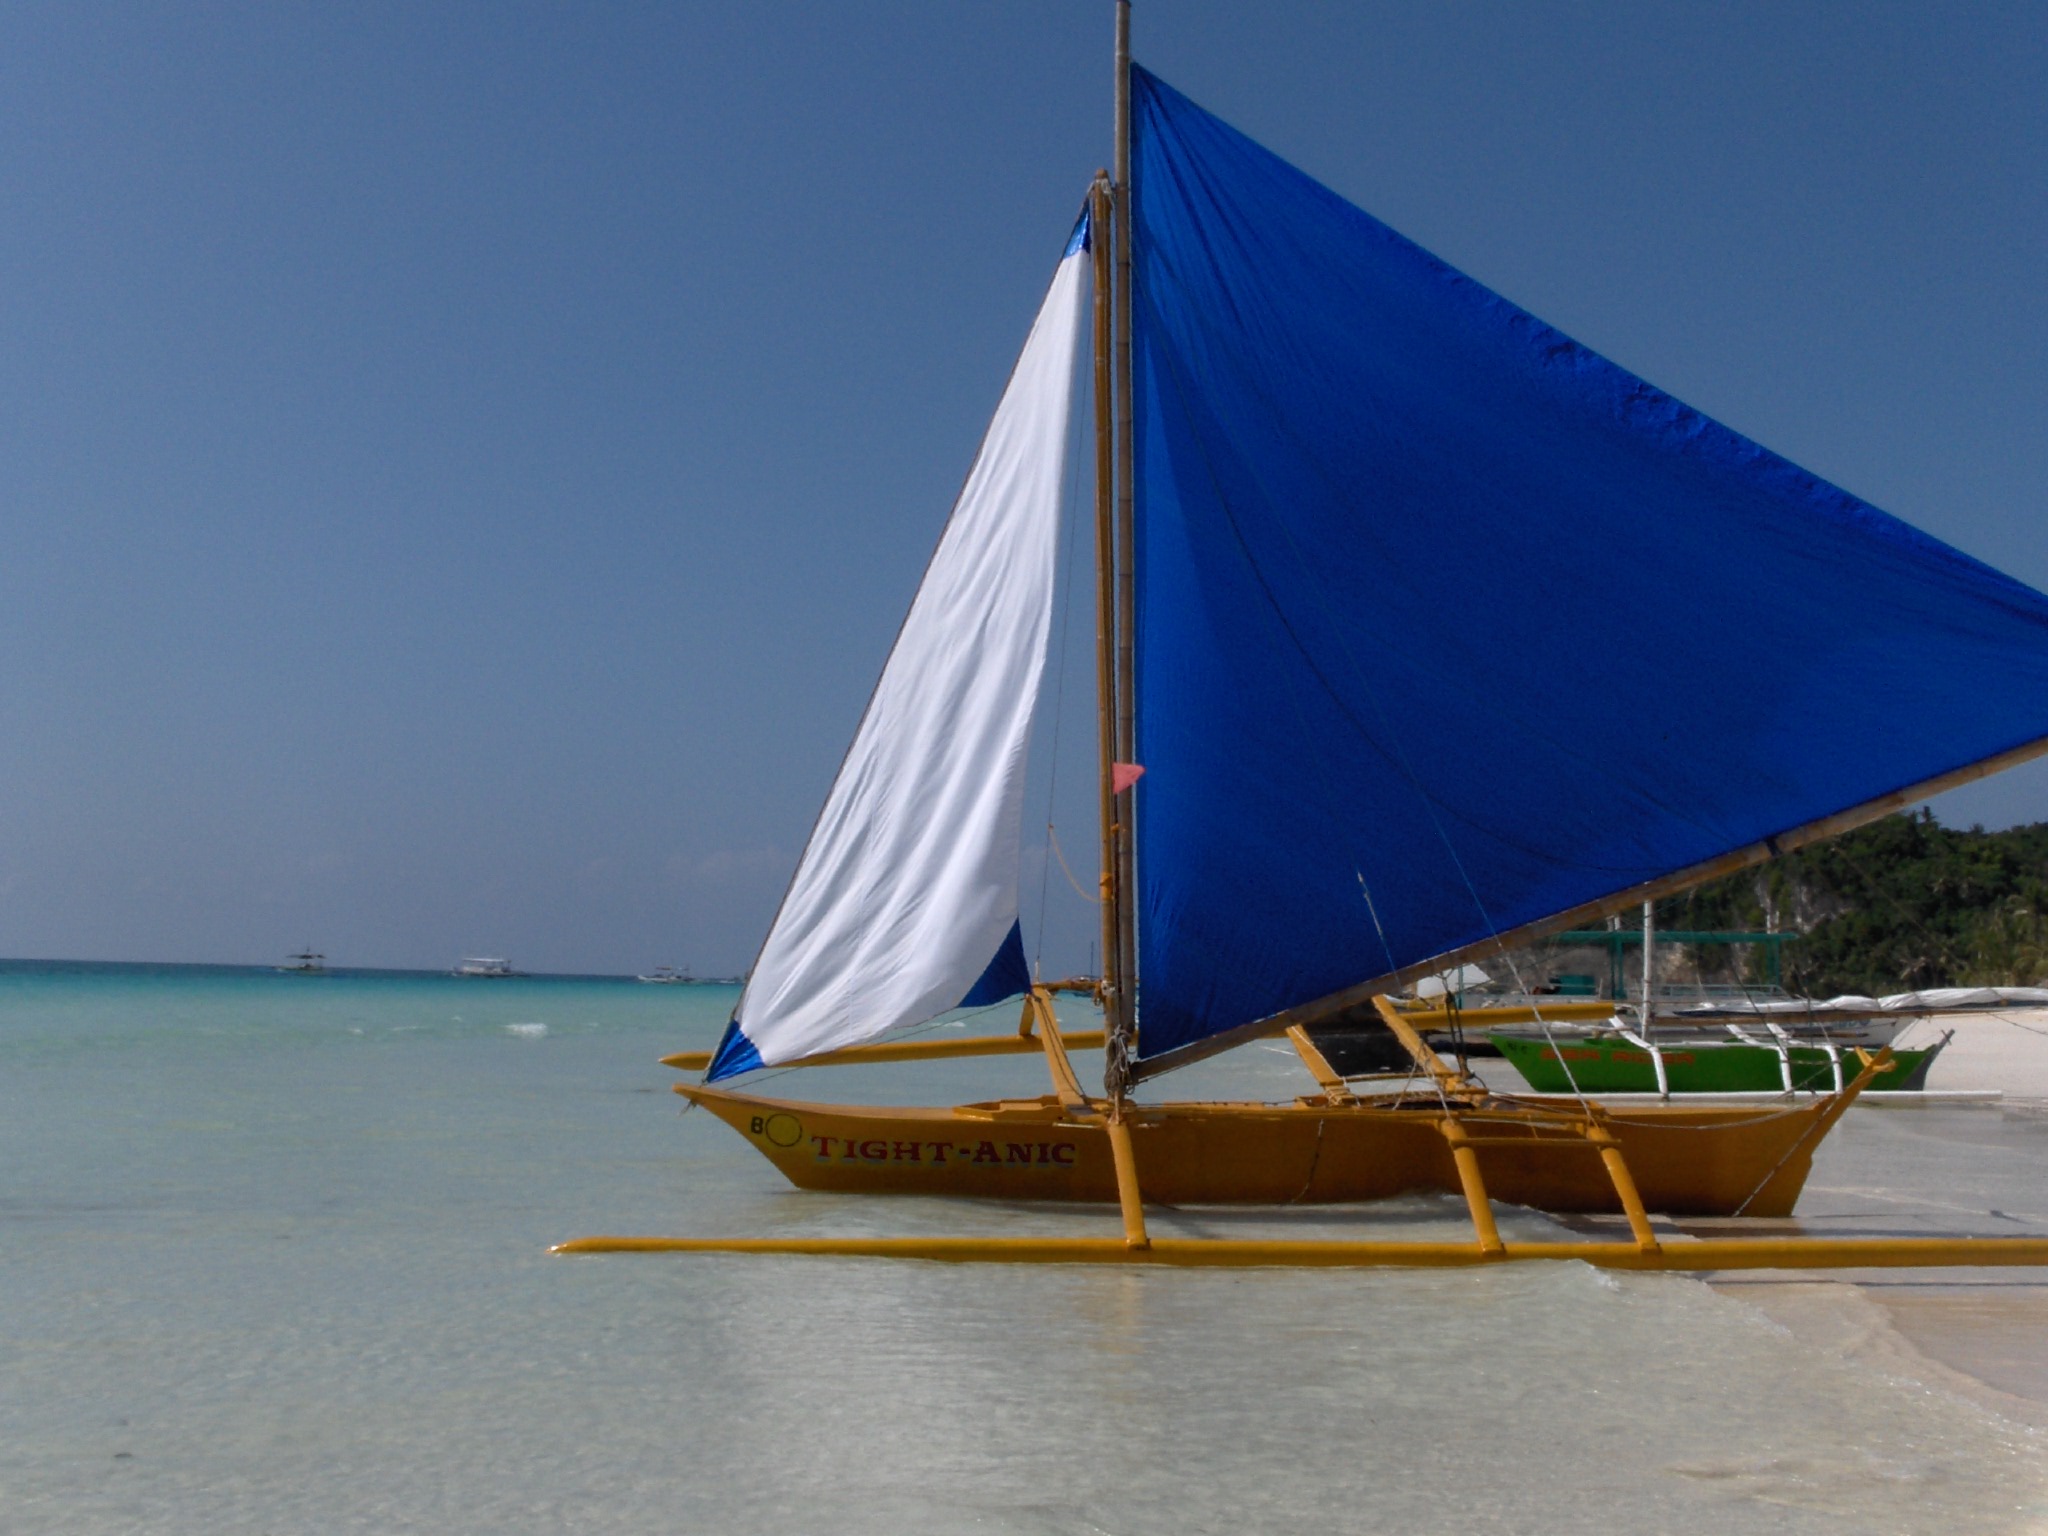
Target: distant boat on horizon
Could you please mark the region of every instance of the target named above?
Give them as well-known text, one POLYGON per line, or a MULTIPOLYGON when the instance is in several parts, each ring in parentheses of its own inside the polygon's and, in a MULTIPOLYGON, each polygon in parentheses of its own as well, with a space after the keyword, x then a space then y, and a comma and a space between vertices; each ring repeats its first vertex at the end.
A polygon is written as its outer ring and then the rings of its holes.
POLYGON ((308 947, 287 957, 286 963, 273 968, 282 973, 293 974, 324 974, 327 969, 325 955, 312 950, 308 947))
POLYGON ((640 982, 654 984, 692 984, 697 979, 692 975, 687 965, 680 971, 670 965, 658 965, 649 973, 637 975, 636 979, 640 982))
POLYGON ((500 957, 470 957, 462 960, 452 973, 456 977, 476 979, 496 979, 517 977, 523 975, 512 968, 508 960, 500 957))

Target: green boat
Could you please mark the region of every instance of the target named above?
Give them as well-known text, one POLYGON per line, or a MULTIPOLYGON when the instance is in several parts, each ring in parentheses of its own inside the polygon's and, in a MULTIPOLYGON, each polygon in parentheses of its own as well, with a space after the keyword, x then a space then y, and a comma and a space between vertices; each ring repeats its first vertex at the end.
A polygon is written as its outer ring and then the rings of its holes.
MULTIPOLYGON (((1661 1089, 1650 1050, 1619 1036, 1594 1036, 1549 1040, 1517 1033, 1495 1032, 1488 1038, 1536 1093, 1611 1093, 1668 1091, 1674 1093, 1784 1092, 1787 1068, 1794 1091, 1833 1092, 1838 1087, 1837 1064, 1823 1047, 1794 1044, 1783 1055, 1775 1045, 1697 1039, 1658 1044, 1667 1085, 1661 1089)), ((1923 1090, 1928 1069, 1947 1038, 1931 1047, 1893 1051, 1893 1069, 1872 1085, 1879 1090, 1923 1090)), ((1863 1065, 1854 1049, 1838 1047, 1841 1074, 1853 1078, 1863 1065)))

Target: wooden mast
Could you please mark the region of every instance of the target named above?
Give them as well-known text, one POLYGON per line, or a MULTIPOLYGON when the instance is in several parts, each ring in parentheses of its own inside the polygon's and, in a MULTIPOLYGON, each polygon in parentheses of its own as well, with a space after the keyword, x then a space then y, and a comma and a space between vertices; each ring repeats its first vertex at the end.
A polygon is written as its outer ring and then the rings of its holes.
POLYGON ((1101 927, 1101 1004, 1107 1021, 1116 1018, 1122 990, 1116 812, 1111 786, 1115 753, 1116 647, 1111 325, 1111 290, 1113 279, 1112 195, 1107 171, 1099 172, 1090 190, 1091 257, 1094 278, 1092 351, 1095 423, 1095 535, 1101 927))
MULTIPOLYGON (((1110 324, 1111 359, 1113 529, 1098 525, 1098 551, 1108 548, 1113 583, 1105 578, 1114 640, 1114 753, 1105 759, 1104 804, 1114 811, 1105 848, 1115 859, 1106 882, 1117 896, 1105 918, 1114 922, 1117 986, 1105 996, 1105 1088, 1109 1102, 1104 1127, 1112 1158, 1127 1251, 1147 1251, 1149 1243, 1127 1102, 1135 1074, 1134 818, 1131 786, 1115 793, 1114 764, 1134 762, 1134 625, 1131 322, 1131 191, 1129 107, 1129 0, 1118 0, 1115 7, 1114 182, 1105 199, 1112 208, 1110 254, 1113 259, 1110 324)), ((1103 726, 1111 724, 1106 704, 1103 726)))
MULTIPOLYGON (((1115 762, 1135 762, 1134 689, 1134 622, 1131 313, 1131 222, 1129 0, 1116 0, 1115 35, 1112 334, 1113 351, 1115 551, 1115 762)), ((1109 1043, 1105 1059, 1105 1088, 1114 1103, 1123 1100, 1133 1080, 1136 973, 1134 909, 1134 794, 1128 786, 1113 798, 1118 982, 1114 1013, 1106 1022, 1109 1043)))

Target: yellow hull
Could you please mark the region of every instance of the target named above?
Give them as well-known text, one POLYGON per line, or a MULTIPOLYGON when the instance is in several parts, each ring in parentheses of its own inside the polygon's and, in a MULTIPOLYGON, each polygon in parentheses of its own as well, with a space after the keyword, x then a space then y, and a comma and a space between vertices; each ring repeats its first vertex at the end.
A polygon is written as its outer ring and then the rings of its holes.
MULTIPOLYGON (((1128 1107, 1127 1116, 1139 1185, 1147 1202, 1267 1205, 1364 1201, 1417 1192, 1462 1192, 1452 1136, 1474 1148, 1492 1199, 1559 1213, 1623 1211, 1614 1181, 1587 1130, 1597 1124, 1618 1145, 1647 1210, 1676 1215, 1789 1216, 1831 1118, 1827 1099, 1788 1107, 1658 1105, 1584 1115, 1573 1100, 1460 1105, 1452 1117, 1432 1101, 1334 1103, 1312 1098, 1289 1104, 1187 1103, 1128 1107)), ((692 1083, 675 1089, 740 1131, 793 1185, 812 1190, 1114 1203, 1118 1189, 1108 1130, 1098 1115, 1072 1111, 1053 1096, 936 1108, 873 1108, 775 1100, 692 1083)))

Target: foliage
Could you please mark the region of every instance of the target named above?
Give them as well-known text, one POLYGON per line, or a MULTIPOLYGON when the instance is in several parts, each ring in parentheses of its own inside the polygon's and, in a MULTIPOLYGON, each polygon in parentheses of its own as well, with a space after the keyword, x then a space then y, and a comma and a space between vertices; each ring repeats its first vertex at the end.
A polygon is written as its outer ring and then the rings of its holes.
POLYGON ((1797 994, 1884 993, 1953 985, 2033 985, 2048 979, 2048 822, 1997 831, 1946 829, 1924 811, 1899 815, 1658 904, 1657 921, 1662 927, 1697 929, 1796 929, 1805 935, 1784 948, 1784 985, 1797 994))

